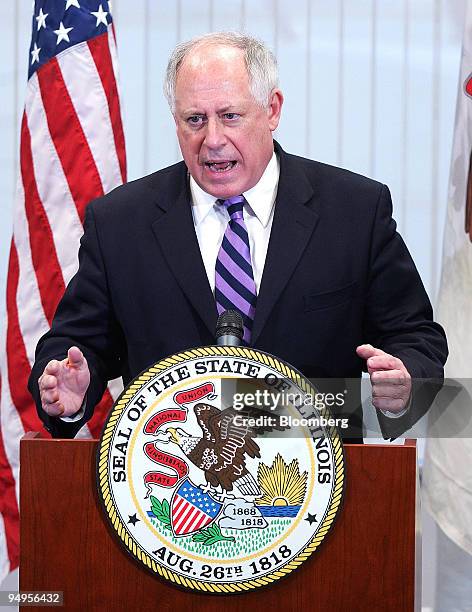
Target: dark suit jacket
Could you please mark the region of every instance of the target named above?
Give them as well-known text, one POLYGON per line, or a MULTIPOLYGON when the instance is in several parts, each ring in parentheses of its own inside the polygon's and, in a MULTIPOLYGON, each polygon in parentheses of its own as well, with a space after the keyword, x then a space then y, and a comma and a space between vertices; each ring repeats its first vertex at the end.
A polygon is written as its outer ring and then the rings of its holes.
MULTIPOLYGON (((355 347, 367 342, 401 358, 412 377, 442 379, 447 347, 442 327, 433 322, 431 306, 413 262, 391 216, 391 198, 387 187, 366 177, 286 153, 276 144, 280 165, 280 179, 269 246, 258 298, 251 345, 284 359, 309 377, 359 379, 364 362, 356 356, 355 347)), ((190 347, 213 344, 217 312, 199 249, 192 217, 186 165, 182 162, 120 187, 88 206, 79 259, 79 271, 71 281, 58 308, 51 330, 39 342, 30 384, 41 417, 53 435, 71 438, 91 415, 109 380, 122 375, 125 384, 153 363, 173 353, 190 347), (37 380, 50 358, 62 359, 71 345, 79 346, 87 358, 92 375, 84 419, 72 425, 46 415, 40 408, 37 380)), ((438 387, 424 391, 425 386, 417 382, 420 405, 415 400, 406 418, 383 420, 385 436, 398 436, 425 412, 438 387)), ((352 426, 359 430, 361 415, 357 384, 351 389, 352 426)))

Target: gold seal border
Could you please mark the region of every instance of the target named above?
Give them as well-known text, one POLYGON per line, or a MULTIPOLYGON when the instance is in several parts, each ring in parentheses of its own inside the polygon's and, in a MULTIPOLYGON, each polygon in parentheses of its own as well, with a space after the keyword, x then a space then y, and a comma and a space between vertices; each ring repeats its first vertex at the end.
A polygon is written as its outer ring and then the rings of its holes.
MULTIPOLYGON (((180 363, 200 357, 219 356, 243 357, 263 364, 272 368, 291 380, 306 393, 310 393, 313 389, 299 373, 276 358, 256 350, 242 347, 218 346, 209 346, 181 352, 158 362, 140 375, 125 389, 114 405, 107 421, 99 443, 97 466, 99 491, 106 511, 113 527, 129 551, 151 571, 180 586, 199 591, 218 594, 249 591, 270 584, 279 579, 284 577, 300 566, 319 546, 327 534, 334 521, 343 497, 345 473, 343 446, 336 427, 327 427, 326 431, 333 446, 335 484, 324 520, 313 538, 297 556, 282 567, 263 577, 227 584, 211 583, 184 577, 159 564, 129 536, 126 528, 115 509, 109 483, 108 454, 116 423, 130 400, 142 386, 159 373, 180 363)), ((326 418, 332 417, 324 405, 318 412, 326 418)))

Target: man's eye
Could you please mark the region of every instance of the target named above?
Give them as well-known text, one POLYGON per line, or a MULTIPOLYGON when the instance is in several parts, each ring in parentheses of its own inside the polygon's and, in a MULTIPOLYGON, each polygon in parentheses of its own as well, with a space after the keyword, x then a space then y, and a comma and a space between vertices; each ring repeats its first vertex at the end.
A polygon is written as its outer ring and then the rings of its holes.
POLYGON ((225 113, 224 115, 225 119, 230 120, 230 121, 239 118, 239 115, 236 113, 225 113))
POLYGON ((195 115, 193 116, 188 117, 187 122, 192 125, 197 126, 203 123, 203 117, 199 115, 195 115))

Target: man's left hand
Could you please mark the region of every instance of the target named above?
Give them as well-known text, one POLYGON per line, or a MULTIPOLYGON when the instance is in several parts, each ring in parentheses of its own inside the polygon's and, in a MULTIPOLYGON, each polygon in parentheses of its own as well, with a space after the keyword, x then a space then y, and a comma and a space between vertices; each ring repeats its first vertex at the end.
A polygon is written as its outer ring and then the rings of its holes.
POLYGON ((368 344, 357 347, 356 351, 358 356, 367 361, 367 367, 371 382, 372 388, 372 403, 377 409, 394 413, 399 413, 405 410, 408 405, 412 388, 411 377, 408 371, 400 359, 368 344))

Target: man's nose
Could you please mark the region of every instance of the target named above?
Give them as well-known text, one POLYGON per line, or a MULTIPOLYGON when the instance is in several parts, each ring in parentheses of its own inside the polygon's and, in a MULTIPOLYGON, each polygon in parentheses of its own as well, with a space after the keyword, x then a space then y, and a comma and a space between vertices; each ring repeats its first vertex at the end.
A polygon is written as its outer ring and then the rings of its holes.
POLYGON ((215 149, 221 148, 226 142, 226 136, 224 127, 218 118, 210 118, 207 123, 206 130, 205 139, 205 143, 208 148, 215 149))

